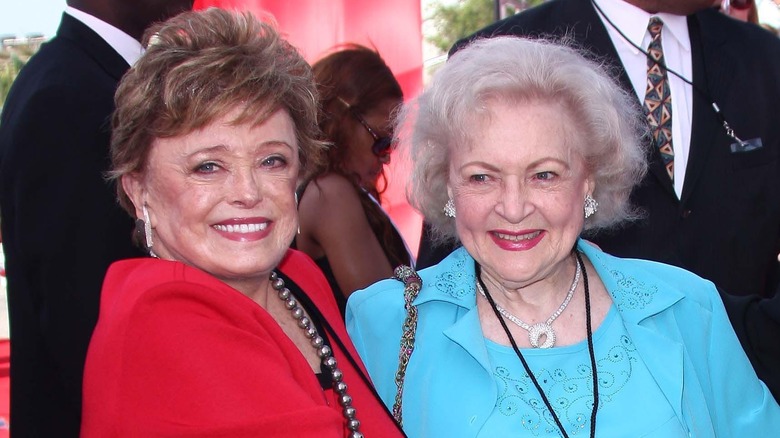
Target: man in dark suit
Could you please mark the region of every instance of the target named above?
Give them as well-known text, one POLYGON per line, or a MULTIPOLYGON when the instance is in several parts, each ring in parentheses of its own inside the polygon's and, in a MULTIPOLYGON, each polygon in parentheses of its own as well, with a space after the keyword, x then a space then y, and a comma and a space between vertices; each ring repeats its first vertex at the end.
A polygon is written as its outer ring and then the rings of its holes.
POLYGON ((113 97, 118 81, 142 52, 140 38, 147 25, 192 7, 192 0, 69 0, 56 36, 28 61, 10 91, 0 121, 0 211, 6 263, 11 339, 11 429, 13 437, 78 437, 80 424, 82 372, 89 340, 98 315, 99 295, 106 268, 117 259, 142 255, 132 244, 133 222, 116 204, 114 188, 105 182, 104 173, 109 167, 110 116, 114 108, 113 97))
MULTIPOLYGON (((777 121, 780 105, 780 40, 758 27, 732 19, 711 8, 712 0, 604 0, 633 5, 650 13, 661 12, 685 16, 690 43, 691 87, 692 112, 688 123, 681 126, 689 140, 684 178, 677 182, 682 187, 677 194, 656 148, 648 146, 651 168, 642 184, 633 193, 632 202, 644 210, 647 217, 626 227, 590 238, 604 250, 617 256, 646 258, 680 266, 714 282, 726 290, 745 295, 772 296, 780 275, 777 257, 780 250, 780 125, 777 121), (731 148, 736 141, 727 135, 718 114, 711 108, 714 101, 737 136, 744 140, 761 139, 761 147, 731 148)), ((613 42, 608 30, 611 26, 601 18, 590 0, 553 0, 492 25, 455 45, 453 51, 474 37, 505 35, 541 36, 568 36, 578 45, 613 68, 621 85, 631 93, 643 95, 636 100, 640 106, 645 89, 637 93, 617 51, 632 49, 623 41, 613 42)), ((424 235, 421 251, 422 264, 426 266, 430 245, 424 235)), ((620 28, 621 16, 609 18, 620 28)), ((680 68, 670 63, 669 69, 680 68)))

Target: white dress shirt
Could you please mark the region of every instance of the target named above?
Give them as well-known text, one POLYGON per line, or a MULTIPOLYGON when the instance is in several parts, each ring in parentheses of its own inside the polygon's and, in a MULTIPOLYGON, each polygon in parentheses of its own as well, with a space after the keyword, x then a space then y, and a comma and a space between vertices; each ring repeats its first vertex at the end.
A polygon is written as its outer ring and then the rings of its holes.
POLYGON ((139 41, 117 28, 91 15, 69 6, 65 8, 65 13, 78 20, 94 31, 104 40, 131 66, 140 58, 144 51, 142 46, 139 41))
MULTIPOLYGON (((651 41, 647 27, 651 17, 658 16, 664 23, 661 36, 665 62, 668 68, 678 73, 688 80, 692 81, 691 47, 686 17, 664 13, 651 14, 622 0, 594 0, 608 18, 627 38, 646 51, 651 41)), ((672 144, 674 152, 674 187, 678 197, 681 196, 690 147, 692 117, 693 87, 668 71, 668 76, 672 101, 672 144)), ((598 14, 606 28, 640 102, 644 102, 647 84, 647 57, 622 37, 618 31, 605 19, 603 15, 598 14)))

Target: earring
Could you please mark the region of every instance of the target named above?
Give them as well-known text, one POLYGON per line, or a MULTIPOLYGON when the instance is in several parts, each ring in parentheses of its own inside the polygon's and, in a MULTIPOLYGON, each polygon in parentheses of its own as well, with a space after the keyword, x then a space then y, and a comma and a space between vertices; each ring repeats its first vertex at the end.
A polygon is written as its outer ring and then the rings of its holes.
POLYGON ((597 212, 598 208, 598 203, 590 194, 586 194, 584 202, 584 216, 586 219, 590 217, 597 212))
POLYGON ((152 230, 148 210, 145 202, 142 207, 142 211, 144 218, 144 231, 146 246, 149 253, 152 257, 158 258, 159 257, 154 253, 153 248, 152 230))
POLYGON ((443 212, 445 216, 450 218, 454 218, 456 217, 456 213, 455 208, 454 201, 451 197, 446 203, 443 209, 443 212))
MULTIPOLYGON (((296 207, 296 211, 298 211, 299 204, 299 200, 297 191, 295 192, 294 193, 294 200, 296 207)), ((297 234, 299 235, 301 234, 300 221, 300 217, 298 216, 297 234)))

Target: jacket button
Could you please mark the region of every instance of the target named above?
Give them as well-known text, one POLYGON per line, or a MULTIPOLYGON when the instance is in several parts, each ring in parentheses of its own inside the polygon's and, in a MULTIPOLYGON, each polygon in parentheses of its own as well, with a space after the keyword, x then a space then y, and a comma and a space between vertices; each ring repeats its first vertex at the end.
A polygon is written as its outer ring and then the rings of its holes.
POLYGON ((691 214, 691 210, 687 209, 683 211, 682 210, 681 216, 683 219, 687 219, 690 215, 691 214))

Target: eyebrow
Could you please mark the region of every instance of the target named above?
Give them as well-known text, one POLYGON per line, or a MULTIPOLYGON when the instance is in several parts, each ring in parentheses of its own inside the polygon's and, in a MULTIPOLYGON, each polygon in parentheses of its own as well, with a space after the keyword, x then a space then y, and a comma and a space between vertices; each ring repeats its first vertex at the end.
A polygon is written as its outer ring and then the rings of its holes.
MULTIPOLYGON (((526 167, 530 169, 541 166, 545 163, 550 161, 561 164, 563 166, 567 169, 571 168, 571 165, 567 162, 561 159, 552 157, 545 157, 538 160, 532 162, 526 167)), ((470 166, 478 166, 483 167, 489 170, 495 171, 499 171, 500 169, 492 164, 482 161, 476 160, 478 161, 470 161, 459 167, 464 168, 470 166)))
MULTIPOLYGON (((197 155, 210 153, 217 152, 229 152, 229 147, 224 144, 218 144, 213 146, 200 149, 186 155, 188 157, 192 157, 197 155)), ((298 148, 284 140, 278 140, 275 139, 271 140, 267 140, 255 145, 254 148, 258 149, 262 147, 275 146, 280 146, 288 148, 292 151, 297 151, 298 148)))
POLYGON ((551 157, 547 157, 540 159, 533 162, 527 168, 534 168, 542 165, 547 162, 551 161, 560 164, 567 169, 570 169, 571 167, 570 163, 562 159, 551 157))

